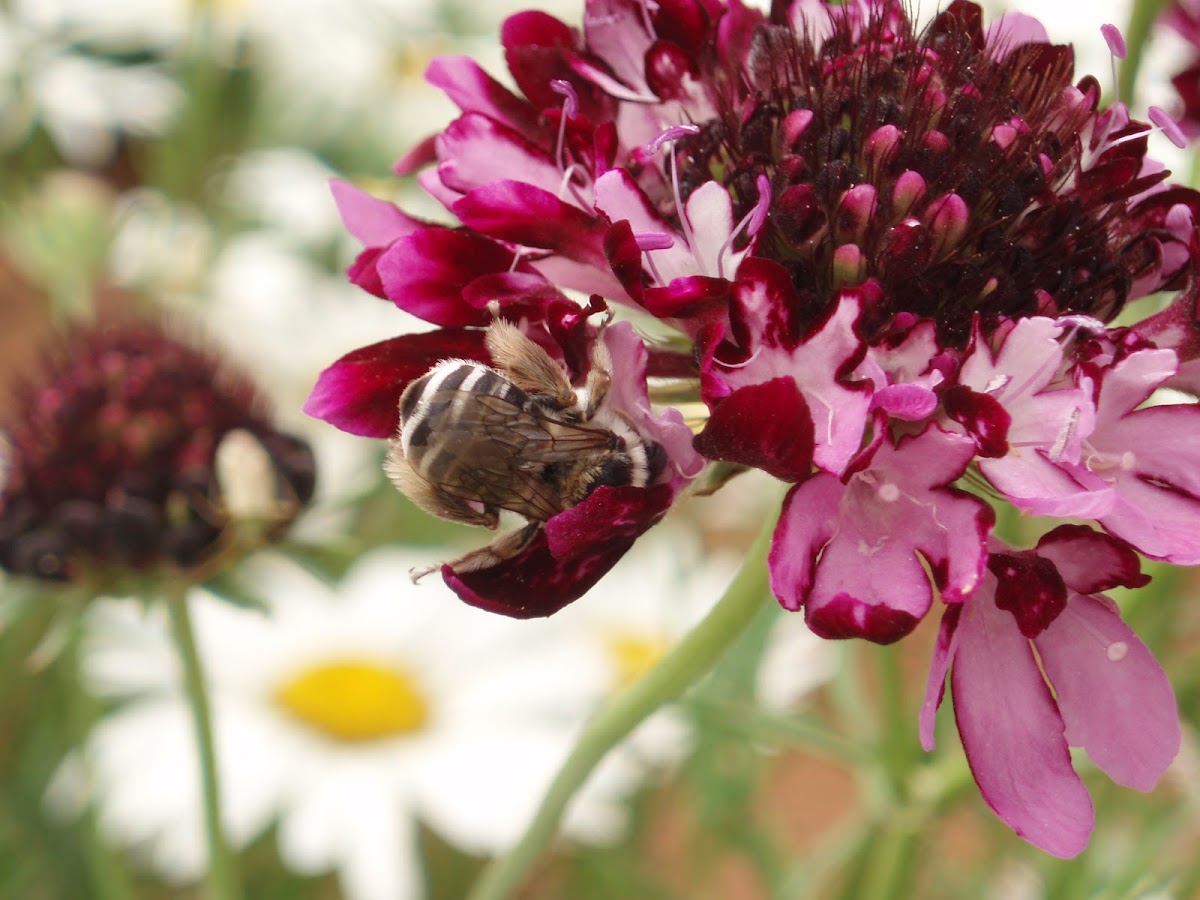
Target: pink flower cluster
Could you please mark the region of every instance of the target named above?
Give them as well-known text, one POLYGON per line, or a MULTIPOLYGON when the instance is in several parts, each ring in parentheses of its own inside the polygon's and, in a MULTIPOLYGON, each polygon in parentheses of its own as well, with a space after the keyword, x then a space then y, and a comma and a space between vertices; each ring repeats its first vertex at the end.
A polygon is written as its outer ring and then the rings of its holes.
POLYGON ((460 117, 397 164, 460 220, 457 228, 423 222, 342 182, 333 188, 347 226, 365 247, 349 273, 356 284, 439 327, 353 351, 322 374, 306 409, 355 435, 393 437, 402 389, 446 357, 489 363, 485 329, 497 318, 516 324, 581 384, 596 340, 608 341, 614 365, 611 405, 668 456, 658 481, 645 487, 603 487, 545 523, 521 553, 483 570, 442 574, 466 602, 515 616, 547 615, 578 598, 664 513, 709 460, 759 468, 791 484, 768 558, 773 593, 821 636, 891 643, 910 633, 940 597, 944 611, 920 733, 933 746, 933 719, 948 671, 960 735, 986 801, 1022 836, 1057 856, 1081 852, 1092 829, 1092 806, 1067 752, 1079 745, 1116 781, 1147 791, 1179 750, 1174 694, 1159 667, 1102 591, 1145 584, 1136 554, 1183 565, 1200 562, 1200 406, 1152 404, 1160 387, 1194 387, 1198 343, 1194 236, 1200 198, 1145 156, 1148 128, 1119 104, 1102 108, 1096 79, 1074 81, 1071 48, 1052 44, 1036 20, 1011 15, 985 29, 979 7, 958 0, 918 32, 900 3, 878 0, 835 7, 813 0, 774 3, 768 15, 731 0, 587 0, 582 31, 538 11, 514 15, 501 31, 514 93, 462 56, 435 60, 426 76, 460 107, 460 117), (1054 527, 1033 549, 1010 548, 993 534, 994 512, 987 497, 1031 514, 1096 524, 1054 527), (651 414, 648 378, 691 382, 710 413, 695 441, 677 410, 651 414), (651 315, 678 333, 670 345, 646 345, 626 322, 601 329, 594 319, 611 306, 651 315), (1169 310, 1130 328, 1110 324, 1135 299, 1159 291, 1179 292, 1169 310))

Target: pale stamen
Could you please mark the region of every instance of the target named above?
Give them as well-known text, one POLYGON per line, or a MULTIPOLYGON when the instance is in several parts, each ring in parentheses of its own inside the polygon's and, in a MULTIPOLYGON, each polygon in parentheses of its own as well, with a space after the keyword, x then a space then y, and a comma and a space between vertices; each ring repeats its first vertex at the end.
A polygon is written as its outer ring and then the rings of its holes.
POLYGON ((651 15, 659 10, 659 4, 653 0, 641 0, 638 4, 644 27, 649 35, 654 35, 655 31, 651 17, 651 15))
POLYGON ((724 262, 725 254, 731 250, 734 242, 744 228, 752 239, 761 229, 769 212, 771 197, 770 182, 766 175, 760 174, 756 182, 759 195, 758 200, 754 208, 744 216, 721 247, 717 255, 717 278, 724 278, 724 262))
POLYGON ((566 161, 566 144, 565 139, 568 120, 577 117, 579 110, 578 94, 568 81, 561 79, 553 79, 550 83, 551 90, 564 98, 557 136, 555 156, 557 166, 564 173, 557 193, 558 199, 564 199, 568 189, 579 205, 584 206, 584 200, 572 178, 577 172, 584 172, 583 167, 576 163, 568 165, 566 161))
MULTIPOLYGON (((670 148, 670 171, 673 195, 684 236, 690 249, 695 247, 694 236, 679 189, 678 168, 673 148, 670 148)), ((668 127, 645 146, 647 156, 653 156, 666 145, 684 137, 700 133, 700 127, 692 124, 683 124, 668 127)))

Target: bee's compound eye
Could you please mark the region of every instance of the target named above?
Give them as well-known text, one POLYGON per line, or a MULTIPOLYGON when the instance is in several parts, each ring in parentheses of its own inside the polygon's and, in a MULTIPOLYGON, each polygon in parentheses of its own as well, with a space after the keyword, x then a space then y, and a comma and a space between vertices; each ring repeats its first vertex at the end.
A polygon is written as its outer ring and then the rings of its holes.
POLYGON ((652 441, 644 444, 646 456, 646 484, 654 483, 665 469, 668 461, 667 453, 663 446, 657 442, 652 441))
POLYGON ((604 461, 592 485, 593 489, 600 486, 624 487, 632 484, 633 470, 631 462, 627 457, 610 457, 604 461))

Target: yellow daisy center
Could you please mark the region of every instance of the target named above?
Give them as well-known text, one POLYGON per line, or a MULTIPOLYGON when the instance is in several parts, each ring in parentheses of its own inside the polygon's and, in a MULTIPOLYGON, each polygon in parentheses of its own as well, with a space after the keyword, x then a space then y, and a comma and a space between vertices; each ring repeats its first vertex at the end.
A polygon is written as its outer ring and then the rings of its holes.
POLYGON ((280 686, 275 695, 277 703, 296 719, 330 737, 349 742, 365 741, 417 732, 425 726, 429 717, 428 703, 419 686, 411 676, 399 668, 365 661, 344 660, 328 662, 303 671, 280 686))
POLYGON ((615 688, 620 689, 630 685, 638 680, 660 661, 672 645, 665 637, 657 635, 628 633, 614 633, 608 636, 607 645, 617 672, 617 682, 615 688))

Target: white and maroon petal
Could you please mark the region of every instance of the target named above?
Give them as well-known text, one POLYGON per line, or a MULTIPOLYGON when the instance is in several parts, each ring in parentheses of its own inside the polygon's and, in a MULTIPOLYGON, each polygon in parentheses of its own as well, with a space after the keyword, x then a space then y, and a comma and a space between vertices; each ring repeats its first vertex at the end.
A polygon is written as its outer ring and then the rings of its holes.
POLYGON ((470 359, 490 363, 485 343, 485 331, 475 329, 442 329, 434 332, 404 335, 354 350, 341 358, 322 372, 303 407, 304 412, 351 434, 386 439, 395 436, 399 418, 398 401, 408 383, 420 377, 439 362, 448 358, 470 359))
POLYGON ((1054 563, 1067 586, 1076 593, 1088 595, 1118 587, 1139 588, 1150 582, 1150 576, 1141 573, 1140 558, 1130 546, 1108 535, 1082 525, 1066 524, 1057 527, 1043 536, 1038 542, 1036 553, 1054 563))
POLYGON ((567 290, 573 290, 585 295, 597 294, 612 301, 623 303, 630 302, 629 294, 610 270, 557 255, 528 259, 529 266, 541 274, 546 280, 558 285, 567 290))
POLYGON ((1148 650, 1116 612, 1096 598, 1074 594, 1062 614, 1035 641, 1043 667, 1055 691, 1066 728, 1066 739, 1071 745, 1084 747, 1095 764, 1116 782, 1143 791, 1150 791, 1180 750, 1181 735, 1175 696, 1165 673, 1148 650))
POLYGON ((1062 719, 1027 641, 1013 625, 1013 619, 994 605, 990 588, 986 586, 966 604, 955 635, 957 645, 950 679, 958 730, 974 777, 986 802, 1017 834, 1054 856, 1071 859, 1085 849, 1094 825, 1094 813, 1088 792, 1072 767, 1062 719))
POLYGON ((812 471, 813 447, 813 424, 805 399, 791 378, 779 377, 769 381, 739 388, 720 402, 712 412, 703 430, 695 439, 695 448, 708 459, 739 463, 763 470, 785 482, 802 482, 812 471))
POLYGON ((637 538, 660 520, 675 499, 675 489, 666 484, 648 488, 599 488, 583 502, 551 518, 521 553, 494 566, 470 572, 457 573, 448 565, 442 567, 442 576, 447 583, 466 604, 516 618, 547 617, 585 594, 628 551, 637 538))
POLYGON ((640 435, 658 442, 667 453, 668 465, 662 476, 665 481, 694 478, 704 466, 704 461, 693 447, 693 433, 678 410, 669 407, 656 416, 652 410, 647 393, 646 379, 649 356, 644 343, 628 322, 618 322, 605 329, 604 340, 610 358, 613 374, 607 402, 611 408, 625 415, 640 435))
POLYGON ((340 179, 330 179, 329 186, 339 213, 348 231, 366 247, 386 247, 396 240, 423 228, 426 224, 407 215, 393 204, 375 197, 340 179))
POLYGON ((685 205, 687 217, 692 230, 693 243, 690 249, 698 267, 698 273, 712 277, 733 278, 741 261, 750 249, 750 245, 736 252, 728 245, 734 228, 732 203, 728 190, 716 181, 707 181, 692 192, 685 205))
POLYGON ((860 450, 872 398, 869 382, 850 387, 839 382, 839 374, 856 366, 864 349, 855 331, 861 305, 856 295, 845 294, 826 320, 802 343, 796 344, 789 325, 790 280, 780 265, 753 257, 741 267, 734 293, 735 312, 745 333, 744 360, 724 362, 715 354, 702 369, 702 375, 731 389, 767 382, 780 376, 793 379, 804 396, 813 419, 815 444, 814 462, 825 471, 840 474, 860 450))

